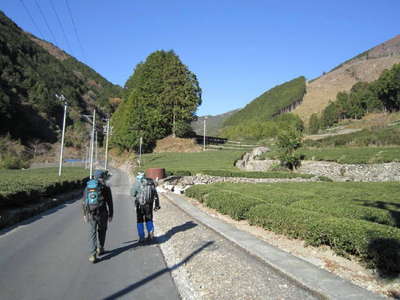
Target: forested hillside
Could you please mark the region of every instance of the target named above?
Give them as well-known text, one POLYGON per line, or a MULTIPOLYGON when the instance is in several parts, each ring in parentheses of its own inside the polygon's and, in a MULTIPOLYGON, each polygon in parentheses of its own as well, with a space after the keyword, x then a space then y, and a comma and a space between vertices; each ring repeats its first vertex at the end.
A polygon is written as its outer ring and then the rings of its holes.
POLYGON ((232 111, 226 112, 226 113, 213 116, 211 115, 198 117, 197 120, 193 121, 191 125, 195 133, 199 135, 203 135, 204 131, 204 119, 206 119, 206 135, 211 136, 218 136, 222 127, 224 121, 233 114, 237 112, 239 110, 234 110, 232 111))
POLYGON ((224 123, 224 127, 230 126, 241 125, 246 122, 265 121, 272 119, 272 117, 282 109, 297 101, 301 101, 306 91, 305 81, 305 77, 302 76, 277 86, 267 91, 246 105, 246 107, 240 110, 227 119, 224 123))
POLYGON ((68 123, 68 132, 73 136, 83 131, 83 125, 80 125, 81 114, 89 112, 96 107, 100 114, 104 116, 113 112, 118 102, 116 98, 120 97, 121 87, 112 84, 90 68, 54 46, 25 32, 0 11, 0 135, 10 134, 13 139, 18 139, 27 144, 34 139, 44 142, 56 142, 62 122, 63 105, 57 101, 55 94, 63 94, 68 101, 69 106, 68 123))
POLYGON ((300 118, 292 114, 288 113, 293 107, 301 102, 306 91, 305 78, 302 76, 277 86, 267 91, 252 101, 245 107, 226 119, 220 132, 221 136, 231 139, 241 139, 260 140, 272 137, 276 137, 279 132, 290 127, 303 130, 303 123, 300 118))

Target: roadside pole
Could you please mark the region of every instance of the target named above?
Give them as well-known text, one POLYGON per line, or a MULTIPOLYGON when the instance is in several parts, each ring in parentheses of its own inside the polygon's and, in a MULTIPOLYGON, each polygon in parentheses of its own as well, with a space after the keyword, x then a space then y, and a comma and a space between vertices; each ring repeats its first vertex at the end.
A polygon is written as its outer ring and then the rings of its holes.
POLYGON ((89 145, 86 145, 85 160, 85 169, 89 168, 88 167, 89 159, 89 153, 90 143, 89 141, 89 145))
POLYGON ((207 150, 206 149, 205 147, 206 143, 206 121, 207 117, 204 117, 203 128, 203 151, 207 150))
POLYGON ((93 167, 94 145, 95 126, 95 124, 96 108, 95 110, 94 108, 93 115, 92 132, 91 138, 90 161, 90 179, 92 179, 93 173, 93 167))
POLYGON ((62 137, 61 142, 60 153, 59 170, 58 174, 60 177, 62 172, 63 154, 64 139, 65 133, 66 117, 67 107, 67 103, 65 97, 62 95, 58 95, 56 94, 57 99, 63 101, 64 103, 64 113, 63 120, 62 137))
POLYGON ((141 136, 140 138, 140 142, 139 153, 139 168, 141 166, 141 162, 142 148, 142 144, 143 140, 141 136))
POLYGON ((109 125, 110 121, 108 117, 107 121, 106 130, 106 137, 105 154, 105 170, 107 170, 108 158, 108 145, 109 139, 110 123, 109 125))
POLYGON ((96 130, 95 135, 95 154, 94 165, 97 166, 98 162, 98 133, 96 130))

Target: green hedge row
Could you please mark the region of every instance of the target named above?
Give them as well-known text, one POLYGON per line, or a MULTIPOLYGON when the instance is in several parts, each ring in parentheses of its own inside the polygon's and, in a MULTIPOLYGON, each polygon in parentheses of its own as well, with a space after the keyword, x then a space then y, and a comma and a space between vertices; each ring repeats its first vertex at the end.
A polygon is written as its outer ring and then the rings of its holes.
MULTIPOLYGON (((282 178, 286 179, 299 178, 309 179, 315 177, 314 175, 288 172, 253 172, 239 171, 217 170, 198 170, 194 171, 188 170, 170 170, 172 171, 167 171, 167 175, 186 176, 193 176, 197 174, 203 174, 212 176, 227 177, 232 177, 255 178, 282 178)), ((320 181, 332 181, 328 177, 318 176, 320 181)))
POLYGON ((0 194, 0 208, 20 207, 25 205, 34 203, 38 201, 43 197, 49 197, 53 196, 57 194, 68 192, 68 191, 82 187, 85 181, 79 180, 74 181, 68 181, 53 183, 49 184, 38 189, 29 189, 24 191, 20 191, 13 193, 9 193, 5 195, 0 194))
MULTIPOLYGON (((345 209, 339 210, 340 203, 335 207, 329 205, 319 211, 311 211, 306 202, 298 201, 290 203, 275 204, 273 199, 265 197, 257 197, 237 191, 224 189, 229 187, 223 184, 197 185, 190 188, 186 191, 186 195, 197 199, 210 207, 237 220, 248 219, 250 223, 278 233, 305 240, 308 244, 316 246, 323 245, 328 245, 337 253, 343 255, 355 255, 368 266, 376 268, 381 274, 386 275, 400 272, 400 229, 394 227, 373 223, 380 220, 383 224, 394 225, 385 210, 368 207, 361 207, 361 212, 355 211, 346 213, 345 209), (373 222, 351 218, 358 214, 364 218, 368 214, 373 218, 373 222)), ((325 207, 321 202, 319 207, 325 207)))
POLYGON ((292 208, 308 210, 321 213, 335 217, 344 218, 364 220, 385 225, 396 227, 400 227, 398 220, 400 220, 400 212, 393 210, 379 209, 379 208, 364 206, 348 205, 350 204, 345 205, 340 201, 331 201, 327 200, 322 204, 314 200, 310 200, 301 200, 294 203, 289 206, 292 208))
POLYGON ((40 197, 49 197, 75 189, 82 187, 88 176, 88 171, 81 168, 63 168, 63 175, 59 177, 57 168, 30 169, 28 170, 0 170, 0 208, 20 207, 40 201, 40 197))
POLYGON ((398 274, 400 271, 400 229, 361 220, 354 220, 343 218, 331 217, 314 212, 271 204, 262 204, 253 207, 249 210, 247 216, 249 220, 250 224, 257 225, 269 230, 287 235, 291 237, 305 240, 310 245, 316 246, 323 245, 328 245, 337 253, 341 255, 351 254, 360 258, 368 267, 375 268, 383 275, 398 274))

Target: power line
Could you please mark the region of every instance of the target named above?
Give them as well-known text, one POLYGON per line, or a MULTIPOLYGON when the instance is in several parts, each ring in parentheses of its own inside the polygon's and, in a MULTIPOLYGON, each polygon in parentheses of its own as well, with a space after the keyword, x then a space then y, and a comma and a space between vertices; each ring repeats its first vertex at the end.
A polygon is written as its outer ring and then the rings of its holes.
POLYGON ((38 8, 41 15, 44 20, 48 30, 49 30, 50 33, 52 37, 55 44, 57 45, 58 43, 51 29, 43 12, 37 1, 38 0, 35 0, 36 5, 38 8))
POLYGON ((85 53, 81 42, 79 38, 78 32, 74 21, 70 7, 68 3, 68 0, 65 0, 65 1, 70 18, 74 29, 77 40, 82 52, 83 57, 85 60, 85 53))
POLYGON ((20 0, 20 1, 22 4, 26 12, 27 13, 36 29, 39 33, 42 38, 46 38, 45 37, 36 23, 33 18, 30 12, 23 1, 24 0, 20 0))
POLYGON ((50 2, 52 9, 55 14, 62 31, 64 38, 66 42, 68 48, 72 55, 72 47, 71 47, 68 39, 63 26, 58 14, 56 10, 52 0, 50 0, 50 2))

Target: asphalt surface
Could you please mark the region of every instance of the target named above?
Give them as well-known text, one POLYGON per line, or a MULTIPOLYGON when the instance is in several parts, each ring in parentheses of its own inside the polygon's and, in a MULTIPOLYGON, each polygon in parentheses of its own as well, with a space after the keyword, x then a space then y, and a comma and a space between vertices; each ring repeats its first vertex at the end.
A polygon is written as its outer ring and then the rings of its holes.
POLYGON ((80 201, 71 201, 28 220, 0 232, 0 299, 140 299, 180 299, 177 289, 171 277, 170 270, 166 265, 162 253, 157 245, 138 246, 137 242, 136 221, 133 204, 129 195, 129 180, 121 171, 113 170, 113 175, 110 180, 114 201, 114 219, 108 228, 105 248, 106 252, 100 259, 99 263, 93 264, 88 261, 88 225, 83 223, 80 201))

